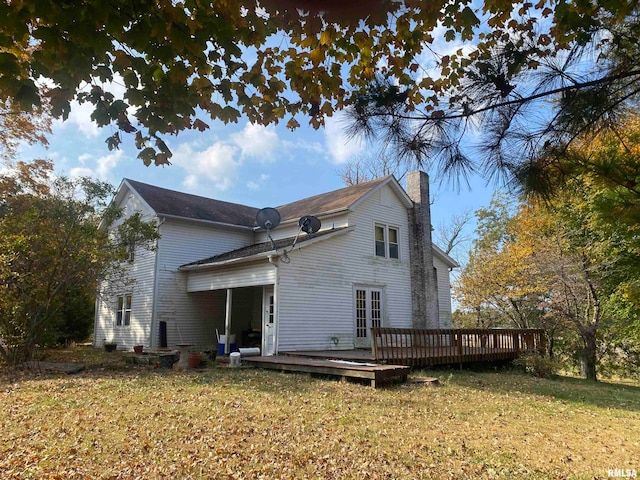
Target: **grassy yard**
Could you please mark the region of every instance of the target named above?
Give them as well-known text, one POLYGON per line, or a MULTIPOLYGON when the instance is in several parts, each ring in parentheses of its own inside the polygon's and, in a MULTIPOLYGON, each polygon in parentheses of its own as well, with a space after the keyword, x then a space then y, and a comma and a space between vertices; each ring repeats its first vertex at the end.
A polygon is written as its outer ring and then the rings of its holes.
POLYGON ((606 383, 594 385, 572 378, 542 380, 515 373, 419 372, 411 376, 438 376, 443 384, 439 387, 411 383, 378 390, 359 384, 257 370, 212 368, 198 372, 165 371, 141 368, 120 368, 114 360, 101 369, 101 362, 93 358, 93 368, 76 375, 36 375, 4 370, 0 375, 0 478, 174 478, 245 478, 249 479, 352 478, 607 478, 609 469, 640 471, 640 386, 606 383))

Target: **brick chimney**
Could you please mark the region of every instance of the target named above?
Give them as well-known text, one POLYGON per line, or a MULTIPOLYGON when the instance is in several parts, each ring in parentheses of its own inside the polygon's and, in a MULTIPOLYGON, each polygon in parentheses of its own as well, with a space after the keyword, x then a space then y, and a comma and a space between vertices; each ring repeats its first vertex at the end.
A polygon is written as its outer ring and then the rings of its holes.
POLYGON ((433 261, 429 189, 429 177, 425 172, 415 171, 407 174, 407 193, 415 205, 409 212, 410 271, 411 277, 412 301, 412 316, 414 328, 439 328, 439 311, 436 279, 433 261))

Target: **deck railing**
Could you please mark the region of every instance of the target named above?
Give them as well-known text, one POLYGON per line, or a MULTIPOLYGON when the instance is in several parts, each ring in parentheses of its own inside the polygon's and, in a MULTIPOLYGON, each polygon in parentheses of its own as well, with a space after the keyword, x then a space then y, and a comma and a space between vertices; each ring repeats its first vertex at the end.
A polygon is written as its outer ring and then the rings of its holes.
POLYGON ((524 353, 545 352, 545 335, 543 329, 419 329, 397 328, 372 328, 372 349, 376 362, 413 366, 424 366, 454 363, 514 359, 524 353))

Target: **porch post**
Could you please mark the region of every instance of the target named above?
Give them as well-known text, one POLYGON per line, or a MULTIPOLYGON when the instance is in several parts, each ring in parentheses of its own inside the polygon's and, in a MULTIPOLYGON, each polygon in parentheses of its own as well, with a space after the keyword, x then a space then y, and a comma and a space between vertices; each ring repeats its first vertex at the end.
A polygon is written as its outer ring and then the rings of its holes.
POLYGON ((226 301, 225 324, 225 354, 230 354, 230 336, 231 322, 232 300, 232 289, 228 288, 226 295, 226 301))

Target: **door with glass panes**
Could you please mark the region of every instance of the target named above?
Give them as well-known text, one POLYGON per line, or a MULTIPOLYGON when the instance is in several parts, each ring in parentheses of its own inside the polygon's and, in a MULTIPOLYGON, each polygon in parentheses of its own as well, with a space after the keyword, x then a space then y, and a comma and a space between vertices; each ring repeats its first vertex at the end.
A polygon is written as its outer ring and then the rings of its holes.
POLYGON ((354 289, 355 313, 355 348, 371 348, 371 328, 382 326, 383 310, 383 289, 378 287, 369 287, 359 286, 354 289))
POLYGON ((272 286, 265 286, 263 290, 263 311, 262 334, 262 354, 266 356, 276 355, 276 330, 275 319, 276 317, 274 287, 272 286))

